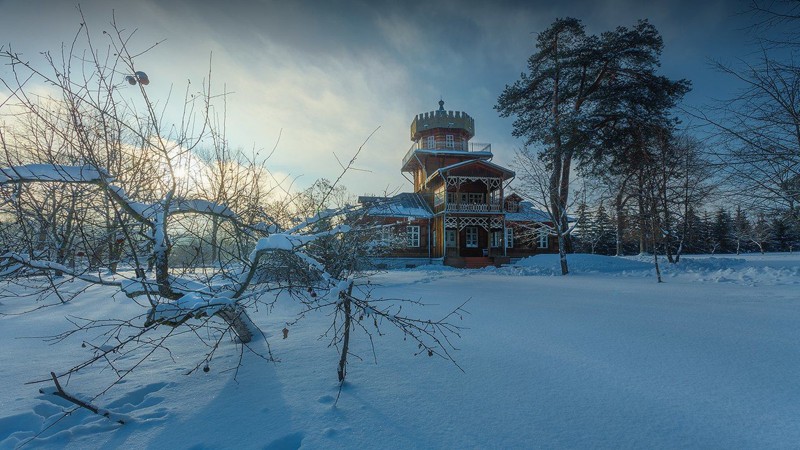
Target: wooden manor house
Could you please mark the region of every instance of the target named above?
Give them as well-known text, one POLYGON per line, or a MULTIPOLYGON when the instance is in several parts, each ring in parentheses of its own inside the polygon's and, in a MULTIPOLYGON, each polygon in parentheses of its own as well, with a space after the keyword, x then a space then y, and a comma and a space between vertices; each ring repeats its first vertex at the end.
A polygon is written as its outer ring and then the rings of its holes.
POLYGON ((439 110, 418 114, 412 121, 410 131, 412 145, 402 160, 401 172, 411 181, 413 175, 414 193, 401 193, 392 197, 360 196, 358 201, 367 208, 367 217, 370 222, 383 225, 380 240, 387 243, 382 254, 373 256, 372 262, 379 267, 410 267, 427 264, 444 264, 448 266, 474 268, 492 265, 499 266, 520 258, 541 253, 557 253, 557 244, 548 215, 536 209, 517 194, 504 195, 515 175, 513 171, 492 162, 491 144, 470 142, 475 134, 474 119, 464 112, 444 110, 444 101, 439 100, 439 110))

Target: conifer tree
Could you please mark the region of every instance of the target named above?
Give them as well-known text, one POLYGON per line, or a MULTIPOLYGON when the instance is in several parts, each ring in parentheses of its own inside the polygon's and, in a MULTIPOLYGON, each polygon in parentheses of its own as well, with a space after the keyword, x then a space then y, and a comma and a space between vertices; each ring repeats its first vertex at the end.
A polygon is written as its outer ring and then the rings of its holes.
POLYGON ((741 250, 741 243, 747 240, 750 232, 750 224, 746 216, 746 213, 737 205, 735 216, 734 218, 732 234, 735 241, 736 249, 736 254, 739 255, 741 250))
POLYGON ((715 216, 711 231, 713 240, 715 243, 716 250, 721 253, 730 253, 732 230, 732 221, 729 214, 722 208, 719 208, 715 214, 715 216))
POLYGON ((568 233, 567 207, 573 163, 586 163, 603 155, 602 148, 598 143, 604 129, 610 129, 621 123, 642 123, 641 118, 650 116, 655 111, 663 111, 665 105, 673 101, 673 94, 688 89, 687 82, 674 83, 655 74, 663 44, 662 37, 648 21, 640 21, 632 28, 622 27, 597 35, 587 35, 582 22, 573 18, 557 19, 549 28, 538 35, 536 52, 528 59, 528 70, 512 85, 506 86, 495 107, 503 117, 515 116, 513 135, 525 138, 525 144, 538 146, 542 159, 550 170, 548 202, 558 237, 562 274, 568 274, 566 257, 568 233))

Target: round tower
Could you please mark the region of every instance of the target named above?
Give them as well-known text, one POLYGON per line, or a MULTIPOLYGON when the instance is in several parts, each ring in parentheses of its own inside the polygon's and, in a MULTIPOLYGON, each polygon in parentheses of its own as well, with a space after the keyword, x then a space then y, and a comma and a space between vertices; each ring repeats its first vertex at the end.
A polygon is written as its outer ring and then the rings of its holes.
POLYGON ((468 142, 475 134, 474 119, 464 112, 460 111, 446 111, 444 107, 444 100, 439 100, 439 110, 418 114, 413 120, 410 128, 411 139, 419 149, 468 151, 468 142))

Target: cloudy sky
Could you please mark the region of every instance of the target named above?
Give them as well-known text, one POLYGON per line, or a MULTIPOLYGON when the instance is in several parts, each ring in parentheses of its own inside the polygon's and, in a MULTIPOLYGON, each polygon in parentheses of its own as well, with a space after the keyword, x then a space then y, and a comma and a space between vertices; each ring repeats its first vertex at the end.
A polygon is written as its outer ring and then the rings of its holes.
MULTIPOLYGON (((508 163, 519 144, 511 135, 511 119, 499 118, 493 108, 502 89, 517 79, 533 50, 535 35, 558 17, 572 16, 583 20, 589 33, 597 33, 647 17, 664 36, 663 75, 691 80, 694 86, 685 103, 696 106, 733 95, 736 86, 710 67, 710 58, 730 63, 747 56, 747 17, 739 14, 747 5, 739 1, 546 0, 471 2, 439 0, 422 2, 328 1, 290 1, 92 0, 80 2, 90 27, 100 39, 115 12, 118 23, 128 30, 137 29, 132 47, 143 49, 158 41, 165 41, 135 61, 150 77, 149 91, 154 98, 165 98, 170 87, 182 93, 188 80, 199 84, 207 75, 211 55, 214 86, 233 93, 227 101, 227 135, 234 147, 272 149, 280 134, 280 144, 268 164, 274 172, 298 177, 297 186, 308 186, 318 177, 335 178, 338 173, 335 155, 347 160, 372 131, 380 127, 368 143, 356 165, 364 171, 350 172, 343 181, 352 192, 359 194, 411 189, 400 173, 400 161, 410 146, 409 126, 415 114, 435 109, 441 95, 447 109, 466 111, 476 119, 476 142, 491 142, 497 163, 508 163)), ((81 20, 75 6, 68 1, 0 0, 0 45, 8 45, 36 60, 42 50, 58 51, 62 42, 71 40, 81 20)))

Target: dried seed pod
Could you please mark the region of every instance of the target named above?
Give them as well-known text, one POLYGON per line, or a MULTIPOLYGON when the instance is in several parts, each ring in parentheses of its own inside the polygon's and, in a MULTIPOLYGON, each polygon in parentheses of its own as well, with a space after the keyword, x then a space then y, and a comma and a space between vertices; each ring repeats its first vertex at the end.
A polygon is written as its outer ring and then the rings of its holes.
POLYGON ((141 85, 145 85, 145 86, 149 84, 149 79, 147 75, 143 72, 138 70, 135 74, 135 75, 138 81, 141 85))

